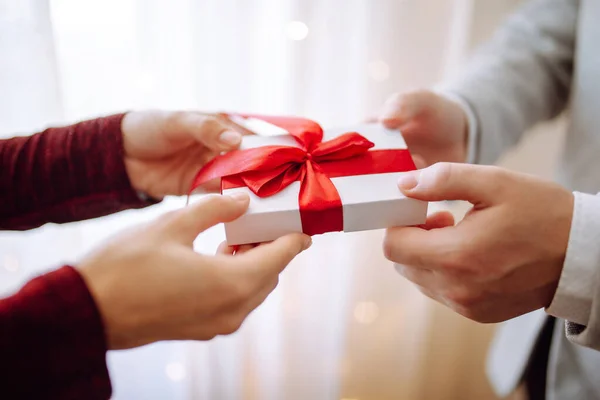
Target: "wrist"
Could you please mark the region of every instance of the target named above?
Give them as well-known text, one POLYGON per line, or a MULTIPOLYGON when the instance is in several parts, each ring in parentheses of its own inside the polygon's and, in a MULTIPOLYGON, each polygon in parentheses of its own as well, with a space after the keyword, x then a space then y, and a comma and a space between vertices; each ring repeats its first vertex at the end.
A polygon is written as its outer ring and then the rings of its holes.
POLYGON ((150 179, 148 179, 148 170, 138 162, 125 156, 124 161, 125 169, 129 178, 129 181, 132 188, 136 193, 140 201, 149 204, 155 204, 161 202, 164 196, 161 194, 157 193, 152 189, 152 185, 150 179))
POLYGON ((131 348, 147 344, 151 340, 144 340, 148 331, 143 326, 143 316, 130 314, 123 293, 118 293, 113 289, 118 287, 120 276, 114 274, 102 260, 107 258, 105 254, 98 253, 91 256, 81 262, 77 269, 97 307, 103 327, 107 350, 119 350, 131 348))
POLYGON ((573 215, 574 201, 574 197, 571 192, 559 186, 558 188, 560 192, 550 196, 556 206, 554 214, 549 208, 548 221, 551 222, 552 229, 547 230, 552 234, 543 239, 547 250, 547 256, 544 263, 546 278, 544 282, 544 286, 540 289, 542 304, 544 308, 548 308, 551 304, 556 296, 563 272, 567 253, 573 215))

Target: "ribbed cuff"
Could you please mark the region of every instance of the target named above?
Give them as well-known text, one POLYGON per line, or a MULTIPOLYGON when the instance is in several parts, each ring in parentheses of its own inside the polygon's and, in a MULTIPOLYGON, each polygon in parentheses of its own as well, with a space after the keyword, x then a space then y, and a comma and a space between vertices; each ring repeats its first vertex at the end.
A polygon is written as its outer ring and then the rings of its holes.
POLYGON ((106 363, 106 353, 107 349, 102 321, 97 307, 82 278, 74 268, 67 266, 34 279, 27 284, 15 295, 2 301, 0 315, 3 332, 0 336, 5 342, 1 345, 2 359, 2 394, 8 398, 81 399, 110 399, 111 386, 106 363))

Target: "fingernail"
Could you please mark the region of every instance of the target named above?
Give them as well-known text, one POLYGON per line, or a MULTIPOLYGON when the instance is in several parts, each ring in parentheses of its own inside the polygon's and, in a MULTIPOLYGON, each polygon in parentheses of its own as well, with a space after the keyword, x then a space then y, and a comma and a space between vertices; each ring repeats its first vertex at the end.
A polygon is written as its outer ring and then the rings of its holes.
POLYGON ((307 240, 306 238, 304 243, 303 250, 303 251, 306 250, 311 247, 312 243, 312 239, 311 237, 307 237, 307 240))
POLYGON ((237 202, 243 203, 248 201, 249 199, 249 198, 248 194, 241 192, 237 192, 230 195, 228 196, 230 197, 237 202))
POLYGON ((406 173, 402 175, 401 175, 399 179, 398 180, 398 187, 402 190, 409 190, 413 189, 417 186, 418 182, 418 178, 416 173, 406 173))
POLYGON ((242 139, 242 135, 239 133, 235 131, 231 130, 227 130, 225 131, 224 131, 220 134, 219 139, 222 143, 229 145, 236 145, 240 143, 242 139))

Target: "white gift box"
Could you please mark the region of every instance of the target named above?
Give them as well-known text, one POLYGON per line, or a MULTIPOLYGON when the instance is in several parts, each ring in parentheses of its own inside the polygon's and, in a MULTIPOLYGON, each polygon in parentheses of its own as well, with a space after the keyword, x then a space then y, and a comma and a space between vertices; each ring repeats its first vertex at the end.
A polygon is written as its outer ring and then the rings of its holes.
MULTIPOLYGON (((343 207, 343 232, 350 232, 379 229, 397 226, 419 225, 425 222, 427 213, 427 202, 408 198, 401 193, 396 183, 401 172, 337 177, 330 178, 339 194, 343 207)), ((302 226, 299 205, 300 182, 296 181, 278 193, 268 197, 260 198, 245 187, 230 188, 222 191, 224 195, 240 192, 247 193, 250 198, 249 210, 237 220, 224 224, 228 245, 237 245, 270 241, 287 234, 295 232, 302 232, 302 226)), ((408 149, 399 131, 386 129, 379 124, 364 124, 345 128, 329 129, 324 131, 323 142, 348 132, 357 132, 376 145, 370 150, 395 149, 408 149)), ((250 119, 236 119, 235 122, 254 132, 257 136, 245 136, 242 142, 241 149, 272 145, 301 147, 296 140, 283 129, 260 120, 250 119)))

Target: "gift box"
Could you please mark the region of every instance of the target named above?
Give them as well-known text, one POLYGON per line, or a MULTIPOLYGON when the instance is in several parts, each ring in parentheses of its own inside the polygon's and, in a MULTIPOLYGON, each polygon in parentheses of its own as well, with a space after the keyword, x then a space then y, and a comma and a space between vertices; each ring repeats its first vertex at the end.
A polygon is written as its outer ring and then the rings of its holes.
POLYGON ((341 231, 347 232, 371 230, 397 226, 419 225, 425 222, 428 203, 405 197, 396 186, 400 173, 416 169, 400 131, 386 129, 379 124, 364 124, 350 127, 324 130, 316 122, 301 118, 227 114, 229 119, 255 135, 244 136, 240 149, 218 156, 201 169, 195 178, 192 189, 216 178, 221 178, 221 188, 223 195, 242 191, 250 196, 250 204, 246 213, 238 219, 224 225, 229 246, 270 241, 293 232, 303 232, 310 235, 341 231))

